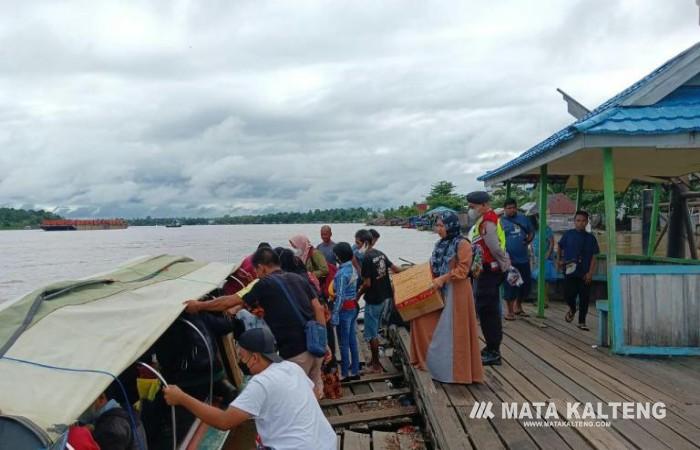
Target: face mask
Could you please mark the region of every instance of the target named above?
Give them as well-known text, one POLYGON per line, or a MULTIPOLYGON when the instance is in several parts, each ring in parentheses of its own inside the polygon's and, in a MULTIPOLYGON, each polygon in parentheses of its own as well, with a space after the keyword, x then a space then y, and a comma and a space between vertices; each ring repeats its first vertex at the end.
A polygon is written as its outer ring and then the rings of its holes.
POLYGON ((468 211, 468 216, 471 221, 475 221, 476 220, 480 217, 480 214, 474 209, 470 208, 468 211))
POLYGON ((302 250, 298 248, 294 249, 294 251, 295 257, 301 258, 302 254, 302 250))
POLYGON ((358 253, 364 255, 366 252, 368 248, 368 245, 364 244, 366 245, 364 245, 358 249, 358 253))
POLYGON ((243 374, 243 375, 248 376, 252 375, 251 374, 250 370, 246 364, 242 362, 238 361, 238 366, 243 374))
POLYGON ((94 422, 97 418, 98 417, 92 406, 82 414, 80 416, 78 419, 79 422, 83 424, 90 424, 94 422))

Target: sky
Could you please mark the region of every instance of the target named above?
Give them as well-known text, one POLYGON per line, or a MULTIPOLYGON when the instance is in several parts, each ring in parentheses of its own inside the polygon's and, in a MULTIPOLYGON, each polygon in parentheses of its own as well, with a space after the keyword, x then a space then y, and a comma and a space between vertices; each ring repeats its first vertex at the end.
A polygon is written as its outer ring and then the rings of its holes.
POLYGON ((572 121, 556 88, 561 88, 591 109, 699 40, 698 7, 695 0, 657 0, 341 1, 194 0, 190 1, 0 1, 0 206, 47 209, 69 217, 217 216, 358 206, 387 208, 422 200, 436 181, 451 180, 462 194, 483 186, 475 178, 509 160, 572 121))

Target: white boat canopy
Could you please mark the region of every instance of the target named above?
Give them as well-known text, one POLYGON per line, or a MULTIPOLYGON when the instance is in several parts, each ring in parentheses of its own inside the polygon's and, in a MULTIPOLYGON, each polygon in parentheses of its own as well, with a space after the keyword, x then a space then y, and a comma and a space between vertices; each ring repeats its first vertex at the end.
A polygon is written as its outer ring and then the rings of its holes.
POLYGON ((16 424, 20 423, 35 433, 44 445, 57 442, 64 432, 113 381, 112 375, 119 375, 153 345, 182 312, 184 300, 203 296, 220 286, 233 269, 230 264, 197 262, 185 257, 163 255, 155 257, 146 257, 124 264, 112 272, 77 281, 58 283, 36 291, 8 304, 0 306, 0 420, 0 441, 19 432, 16 424))

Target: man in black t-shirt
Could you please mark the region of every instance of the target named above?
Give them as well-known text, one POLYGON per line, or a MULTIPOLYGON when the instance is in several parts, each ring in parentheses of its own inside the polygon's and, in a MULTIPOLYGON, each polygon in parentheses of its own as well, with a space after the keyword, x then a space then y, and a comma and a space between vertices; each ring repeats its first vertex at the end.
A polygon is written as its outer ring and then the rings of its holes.
POLYGON ((265 320, 276 340, 280 356, 301 366, 315 385, 314 390, 319 397, 322 393, 321 366, 322 358, 316 357, 307 351, 304 326, 306 321, 314 319, 322 325, 326 323, 324 310, 306 278, 298 274, 281 271, 278 255, 270 248, 261 248, 256 251, 252 259, 259 281, 242 298, 237 295, 222 296, 210 301, 202 302, 195 300, 187 300, 186 312, 194 313, 202 311, 220 311, 244 307, 265 320), (304 323, 300 321, 287 297, 277 281, 284 285, 301 313, 304 323))
POLYGON ((365 305, 364 316, 364 338, 369 344, 372 356, 369 369, 365 373, 381 372, 382 368, 379 359, 379 343, 378 336, 381 318, 388 302, 393 302, 393 291, 389 275, 390 270, 396 273, 401 271, 402 269, 394 265, 384 253, 372 247, 371 235, 367 238, 360 238, 362 246, 358 250, 363 256, 361 268, 363 283, 357 294, 358 299, 364 294, 365 305))

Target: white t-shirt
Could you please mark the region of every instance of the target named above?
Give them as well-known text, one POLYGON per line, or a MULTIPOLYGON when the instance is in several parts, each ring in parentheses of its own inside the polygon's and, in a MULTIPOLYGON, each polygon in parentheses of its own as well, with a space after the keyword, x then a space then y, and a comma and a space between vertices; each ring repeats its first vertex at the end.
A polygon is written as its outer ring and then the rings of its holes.
POLYGON ((313 393, 313 384, 304 371, 297 364, 287 361, 274 363, 262 372, 252 377, 244 389, 230 405, 246 412, 254 417, 257 430, 263 445, 278 450, 316 449, 323 450, 335 450, 337 436, 324 415, 313 393))

